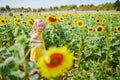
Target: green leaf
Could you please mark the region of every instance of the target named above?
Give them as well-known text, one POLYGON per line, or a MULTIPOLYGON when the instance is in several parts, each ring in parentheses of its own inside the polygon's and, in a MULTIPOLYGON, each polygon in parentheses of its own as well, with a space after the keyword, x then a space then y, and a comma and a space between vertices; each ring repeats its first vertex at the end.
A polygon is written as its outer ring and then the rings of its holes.
POLYGON ((30 77, 29 76, 29 80, 40 80, 40 78, 39 74, 36 74, 30 77))
POLYGON ((16 77, 21 78, 25 77, 25 72, 23 72, 19 70, 15 71, 11 71, 10 73, 12 73, 10 74, 16 77))
POLYGON ((38 70, 35 68, 35 63, 33 62, 29 62, 27 67, 26 68, 27 73, 28 72, 34 71, 38 70))

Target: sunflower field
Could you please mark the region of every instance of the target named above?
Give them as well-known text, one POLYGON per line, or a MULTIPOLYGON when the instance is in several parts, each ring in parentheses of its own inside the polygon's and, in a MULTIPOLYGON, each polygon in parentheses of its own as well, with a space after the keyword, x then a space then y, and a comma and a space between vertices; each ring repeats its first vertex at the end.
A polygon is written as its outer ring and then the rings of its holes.
POLYGON ((56 13, 52 12, 54 13, 17 13, 1 14, 0 17, 0 80, 40 80, 40 78, 44 77, 44 80, 98 80, 120 80, 120 13, 107 13, 101 12, 91 13, 87 13, 81 14, 80 12, 68 13, 56 13), (43 32, 43 36, 47 53, 46 54, 37 65, 29 60, 31 46, 30 41, 30 37, 33 29, 32 27, 36 18, 43 18, 45 22, 46 26, 46 28, 43 32), (28 74, 32 71, 36 71, 34 70, 38 70, 42 73, 37 73, 32 75, 28 74), (59 59, 57 60, 52 60, 55 56, 59 59), (61 53, 62 54, 57 54, 57 53, 61 53), (46 64, 49 63, 51 64, 46 64))

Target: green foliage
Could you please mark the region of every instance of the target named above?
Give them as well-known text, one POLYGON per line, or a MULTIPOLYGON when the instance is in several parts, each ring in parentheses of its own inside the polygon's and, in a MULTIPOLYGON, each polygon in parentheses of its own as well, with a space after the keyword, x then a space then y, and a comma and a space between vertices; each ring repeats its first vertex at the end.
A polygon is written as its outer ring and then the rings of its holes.
POLYGON ((2 28, 0 28, 0 38, 1 36, 0 45, 0 76, 3 76, 1 77, 0 78, 0 79, 5 80, 18 80, 16 79, 23 80, 29 80, 29 77, 35 78, 36 76, 32 75, 34 76, 28 76, 28 74, 32 71, 36 70, 35 65, 34 63, 28 61, 27 58, 30 52, 30 48, 29 41, 31 28, 30 28, 26 25, 24 24, 20 25, 16 25, 16 26, 12 24, 12 19, 11 22, 5 25, 1 25, 2 28))
POLYGON ((44 31, 43 36, 45 40, 45 45, 47 50, 50 46, 58 46, 56 47, 61 46, 67 45, 69 48, 70 49, 75 52, 78 52, 79 46, 78 42, 79 44, 79 37, 81 37, 77 34, 79 34, 77 29, 79 28, 75 27, 70 28, 66 26, 56 25, 58 26, 52 26, 44 31))
MULTIPOLYGON (((119 80, 120 78, 120 33, 115 31, 116 27, 120 25, 120 14, 87 14, 83 15, 76 13, 70 15, 69 14, 65 15, 64 13, 64 18, 63 22, 59 21, 56 25, 48 27, 43 33, 43 37, 45 41, 46 49, 47 49, 52 46, 62 46, 67 45, 70 50, 74 53, 75 57, 74 65, 72 69, 63 75, 69 79, 67 80, 79 80, 77 79, 84 80, 119 80), (74 24, 74 19, 81 20, 83 20, 84 24, 84 26, 82 27, 78 27, 75 22, 74 24), (105 30, 104 31, 100 33, 96 33, 96 27, 100 25, 104 26, 105 30), (88 29, 89 27, 91 27, 95 30, 89 34, 88 29), (95 23, 96 17, 100 19, 101 22, 98 24, 95 23), (72 21, 70 28, 69 26, 65 24, 69 21, 72 21), (110 34, 113 36, 110 38, 108 38, 108 34, 110 34), (107 20, 105 21, 107 22, 102 22, 103 19, 107 20)), ((34 80, 32 79, 39 80, 41 75, 37 74, 36 74, 32 76, 28 76, 29 72, 34 71, 36 70, 35 65, 34 63, 27 60, 29 58, 27 58, 30 52, 30 47, 29 40, 31 33, 32 29, 25 24, 25 19, 23 19, 24 14, 22 14, 22 16, 19 14, 21 22, 20 24, 14 25, 13 20, 10 15, 10 20, 5 24, 0 24, 0 38, 1 36, 0 43, 0 79, 3 80, 34 80)), ((59 14, 58 14, 54 16, 59 16, 59 14)))
POLYGON ((14 38, 13 33, 14 30, 12 26, 8 25, 4 25, 0 26, 1 27, 3 28, 0 28, 0 38, 1 36, 0 45, 1 43, 0 47, 5 47, 3 46, 8 47, 14 44, 15 40, 14 41, 15 36, 14 38))
MULTIPOLYGON (((2 54, 0 58, 2 58, 2 60, 0 62, 0 75, 2 76, 2 80, 7 80, 5 79, 10 80, 14 80, 18 79, 22 80, 26 79, 24 80, 29 80, 27 79, 31 80, 31 78, 35 78, 37 80, 36 78, 38 78, 41 76, 37 77, 36 75, 30 76, 27 75, 32 71, 36 70, 35 65, 33 62, 25 61, 27 60, 27 56, 28 56, 30 50, 29 49, 26 53, 25 48, 27 45, 24 44, 26 44, 26 40, 23 41, 23 39, 22 39, 22 43, 20 38, 20 41, 18 41, 16 40, 15 44, 11 46, 8 48, 6 48, 6 51, 2 54)), ((18 40, 19 38, 19 37, 21 38, 21 36, 19 36, 18 35, 18 40)))
POLYGON ((13 13, 11 12, 10 11, 9 16, 13 16, 13 13))

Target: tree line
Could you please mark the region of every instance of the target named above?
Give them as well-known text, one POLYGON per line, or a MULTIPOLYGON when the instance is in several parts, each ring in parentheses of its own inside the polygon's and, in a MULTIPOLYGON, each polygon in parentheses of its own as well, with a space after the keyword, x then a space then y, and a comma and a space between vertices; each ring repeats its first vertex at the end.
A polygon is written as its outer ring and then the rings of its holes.
POLYGON ((78 10, 82 11, 89 10, 115 10, 120 11, 120 1, 118 0, 117 1, 113 3, 109 2, 102 4, 100 4, 96 6, 92 4, 83 5, 85 4, 83 4, 79 6, 72 4, 74 5, 63 5, 59 7, 58 6, 47 8, 36 8, 38 9, 34 8, 33 9, 29 7, 27 8, 22 7, 20 8, 11 8, 9 7, 11 6, 7 5, 4 7, 0 7, 0 12, 11 12, 9 11, 18 12, 22 12, 20 11, 25 12, 37 12, 46 11, 50 11, 61 10, 59 11, 63 10, 61 11, 66 10, 78 10))

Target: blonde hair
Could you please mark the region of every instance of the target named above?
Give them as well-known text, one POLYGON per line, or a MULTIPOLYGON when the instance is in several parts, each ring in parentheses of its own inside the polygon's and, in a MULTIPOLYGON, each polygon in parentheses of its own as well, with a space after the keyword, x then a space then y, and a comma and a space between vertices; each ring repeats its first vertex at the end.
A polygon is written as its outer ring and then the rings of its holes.
POLYGON ((34 21, 33 27, 34 31, 37 26, 37 23, 43 23, 45 27, 45 23, 43 19, 42 18, 38 18, 34 20, 34 21))

